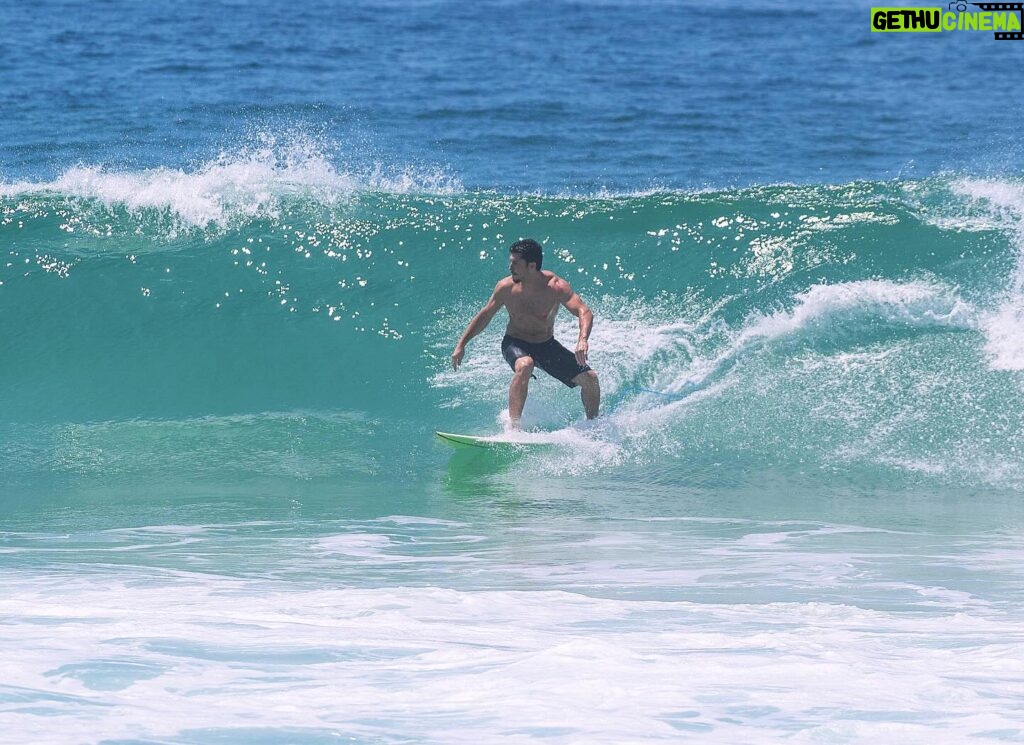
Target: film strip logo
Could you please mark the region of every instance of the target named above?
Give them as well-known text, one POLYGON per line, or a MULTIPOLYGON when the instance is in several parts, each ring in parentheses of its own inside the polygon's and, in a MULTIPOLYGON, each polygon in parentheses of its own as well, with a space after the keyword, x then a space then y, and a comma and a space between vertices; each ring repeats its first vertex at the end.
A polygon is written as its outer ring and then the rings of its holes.
MULTIPOLYGON (((997 2, 995 3, 968 3, 962 2, 951 2, 947 7, 952 10, 955 7, 957 11, 965 12, 968 4, 979 8, 983 11, 992 12, 1017 12, 1021 14, 1021 25, 1024 26, 1024 3, 1020 2, 1014 3, 997 2)), ((1014 32, 1000 31, 995 31, 993 37, 997 40, 1024 40, 1024 32, 1018 31, 1014 32)))

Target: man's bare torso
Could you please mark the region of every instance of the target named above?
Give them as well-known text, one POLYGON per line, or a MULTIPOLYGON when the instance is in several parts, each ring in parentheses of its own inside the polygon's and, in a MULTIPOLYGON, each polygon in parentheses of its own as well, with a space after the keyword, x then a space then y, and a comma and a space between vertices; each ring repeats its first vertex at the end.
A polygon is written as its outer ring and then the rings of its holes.
POLYGON ((517 283, 510 278, 503 280, 499 288, 499 297, 510 315, 506 330, 506 334, 529 342, 543 342, 553 337, 554 323, 560 304, 569 298, 571 293, 566 283, 552 272, 542 271, 547 282, 539 287, 528 287, 525 282, 517 283))

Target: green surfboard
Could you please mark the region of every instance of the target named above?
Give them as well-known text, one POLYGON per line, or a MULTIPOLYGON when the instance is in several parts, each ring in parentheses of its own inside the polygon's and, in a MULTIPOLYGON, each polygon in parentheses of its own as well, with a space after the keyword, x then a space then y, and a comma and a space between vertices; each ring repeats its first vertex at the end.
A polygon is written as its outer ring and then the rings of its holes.
POLYGON ((546 441, 529 440, 530 436, 519 433, 508 435, 479 436, 436 431, 435 434, 442 440, 455 447, 496 448, 527 448, 548 447, 554 443, 546 441))

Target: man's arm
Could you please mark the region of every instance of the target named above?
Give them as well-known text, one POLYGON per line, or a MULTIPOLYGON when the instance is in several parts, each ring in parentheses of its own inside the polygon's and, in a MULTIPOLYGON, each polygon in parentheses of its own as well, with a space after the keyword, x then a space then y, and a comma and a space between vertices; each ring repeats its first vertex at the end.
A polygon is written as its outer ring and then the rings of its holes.
POLYGON ((466 344, 474 337, 484 331, 494 316, 504 304, 503 282, 498 282, 488 302, 474 317, 470 322, 460 338, 451 356, 453 369, 458 370, 464 356, 466 344))
POLYGON ((593 315, 591 311, 578 295, 574 292, 569 284, 561 279, 560 294, 562 298, 562 303, 568 311, 579 319, 579 336, 576 351, 576 358, 579 364, 586 365, 589 348, 589 339, 593 322, 593 315))

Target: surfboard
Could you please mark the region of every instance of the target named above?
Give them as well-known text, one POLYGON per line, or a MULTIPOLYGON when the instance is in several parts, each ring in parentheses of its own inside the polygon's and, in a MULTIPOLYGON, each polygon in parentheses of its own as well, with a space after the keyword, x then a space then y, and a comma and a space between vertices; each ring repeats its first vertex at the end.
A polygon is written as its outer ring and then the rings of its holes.
POLYGON ((442 440, 455 447, 498 448, 523 447, 543 447, 552 445, 551 442, 532 439, 530 433, 520 433, 484 436, 451 433, 436 431, 435 434, 442 440))

